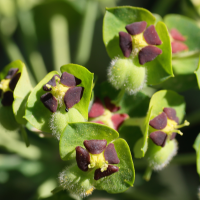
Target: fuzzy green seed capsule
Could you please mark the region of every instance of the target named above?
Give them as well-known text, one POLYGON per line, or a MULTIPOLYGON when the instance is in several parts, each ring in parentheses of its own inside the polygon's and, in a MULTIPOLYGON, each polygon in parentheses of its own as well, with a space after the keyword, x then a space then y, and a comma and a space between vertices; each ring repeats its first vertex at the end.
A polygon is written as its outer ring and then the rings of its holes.
POLYGON ((122 58, 117 58, 112 61, 110 66, 108 70, 108 76, 109 80, 113 86, 117 89, 123 89, 130 94, 133 94, 142 89, 146 80, 146 71, 145 67, 139 66, 137 66, 134 64, 132 59, 122 58))
POLYGON ((150 166, 155 170, 160 170, 166 166, 176 154, 177 152, 178 147, 177 142, 176 140, 168 140, 166 143, 165 147, 162 147, 155 145, 150 139, 149 142, 148 150, 145 157, 148 159, 149 163, 150 166))

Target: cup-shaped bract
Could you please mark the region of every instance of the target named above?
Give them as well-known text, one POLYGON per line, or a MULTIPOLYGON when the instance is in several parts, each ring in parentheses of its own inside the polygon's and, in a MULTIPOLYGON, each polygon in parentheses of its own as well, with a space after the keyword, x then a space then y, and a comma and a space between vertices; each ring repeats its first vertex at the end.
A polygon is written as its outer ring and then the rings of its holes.
POLYGON ((148 145, 149 141, 154 141, 151 146, 155 145, 160 147, 156 149, 166 148, 165 147, 168 143, 165 145, 164 141, 169 142, 173 132, 176 132, 179 125, 178 124, 175 120, 168 120, 168 117, 166 117, 166 113, 170 111, 173 111, 170 113, 176 114, 172 116, 177 119, 178 117, 180 123, 183 119, 185 112, 185 105, 184 98, 175 92, 174 91, 166 90, 163 90, 156 92, 152 97, 150 101, 149 108, 148 112, 143 124, 144 125, 142 129, 143 135, 143 137, 139 139, 135 146, 134 151, 135 157, 139 158, 144 157, 146 153, 149 149, 148 145), (164 127, 158 127, 154 126, 153 122, 158 122, 156 121, 161 121, 161 125, 164 127), (162 121, 166 119, 167 119, 167 123, 170 122, 170 126, 169 130, 165 125, 165 122, 162 121), (155 139, 153 138, 157 138, 157 134, 159 136, 160 140, 159 140, 157 145, 155 143, 155 139), (168 137, 167 139, 166 137, 166 133, 168 137), (164 111, 167 112, 163 114, 164 111), (163 138, 163 142, 161 141, 163 138), (153 133, 152 135, 150 134, 153 133))
POLYGON ((85 68, 79 65, 73 64, 68 64, 61 67, 61 75, 55 71, 51 72, 44 77, 33 90, 29 97, 27 104, 25 118, 36 128, 44 132, 51 133, 59 139, 62 132, 65 126, 70 122, 80 122, 84 121, 88 119, 88 108, 90 100, 92 90, 93 82, 93 74, 91 73, 85 68))
POLYGON ((65 189, 80 196, 86 196, 91 194, 94 189, 105 190, 110 193, 118 193, 122 192, 126 190, 133 185, 134 181, 134 170, 132 158, 129 147, 125 141, 125 140, 118 138, 119 134, 114 130, 106 126, 100 124, 92 123, 78 122, 80 123, 69 123, 66 127, 61 136, 60 141, 60 154, 62 159, 65 160, 76 159, 76 164, 70 167, 68 167, 60 173, 59 180, 60 178, 60 185, 65 189))
POLYGON ((28 97, 32 89, 32 88, 26 68, 25 64, 21 61, 17 60, 13 62, 6 66, 0 74, 1 81, 0 82, 0 90, 1 96, 0 94, 1 102, 1 113, 4 119, 5 123, 10 124, 10 126, 15 127, 14 125, 11 125, 11 123, 15 123, 16 125, 15 121, 20 124, 26 124, 26 120, 23 117, 25 113, 25 108, 28 97), (14 114, 15 119, 14 120, 12 116, 14 114), (6 121, 6 116, 8 116, 7 120, 6 121))
MULTIPOLYGON (((172 68, 171 63, 171 48, 170 39, 167 28, 164 23, 160 21, 157 23, 155 17, 148 11, 144 9, 135 7, 127 6, 121 6, 123 7, 107 8, 106 10, 103 27, 103 38, 106 49, 111 59, 113 59, 110 66, 109 73, 110 73, 112 67, 115 72, 114 66, 115 67, 112 63, 116 63, 117 60, 130 59, 134 61, 134 65, 138 67, 142 67, 146 68, 145 76, 142 74, 141 77, 140 87, 133 85, 131 90, 137 92, 137 90, 141 89, 144 83, 145 77, 147 84, 156 85, 173 76, 172 68)), ((134 77, 131 79, 138 79, 134 72, 136 70, 130 70, 130 73, 126 73, 125 77, 118 76, 120 82, 127 80, 129 76, 134 77)), ((118 62, 118 67, 121 65, 120 70, 121 71, 125 68, 123 62, 118 62)), ((119 86, 116 81, 111 82, 117 89, 119 86)), ((129 67, 134 66, 131 63, 129 67)), ((109 74, 109 79, 113 80, 110 76, 109 74)), ((127 89, 129 86, 127 83, 126 85, 127 89)), ((125 60, 124 63, 128 63, 125 60)), ((113 74, 113 78, 116 78, 113 74)), ((124 84, 122 85, 124 88, 124 84)))
POLYGON ((175 92, 168 90, 161 90, 153 95, 150 101, 148 114, 146 118, 145 128, 143 133, 144 135, 139 146, 143 150, 142 155, 146 157, 149 161, 149 166, 156 170, 161 169, 166 166, 177 152, 178 147, 177 143, 175 139, 177 133, 182 134, 182 132, 178 129, 184 126, 188 126, 190 124, 185 120, 182 126, 178 124, 182 121, 185 114, 185 105, 184 98, 175 92))

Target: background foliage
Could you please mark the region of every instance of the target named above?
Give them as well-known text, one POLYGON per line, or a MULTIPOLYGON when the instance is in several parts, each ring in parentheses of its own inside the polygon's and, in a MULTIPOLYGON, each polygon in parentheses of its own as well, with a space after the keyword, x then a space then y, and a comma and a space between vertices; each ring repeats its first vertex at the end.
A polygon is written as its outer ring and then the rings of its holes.
MULTIPOLYGON (((72 1, 68 0, 0 0, 0 71, 6 65, 12 61, 19 59, 23 61, 28 67, 28 71, 31 76, 31 80, 33 87, 38 81, 42 80, 47 73, 53 70, 58 70, 61 65, 69 63, 74 63, 82 65, 98 76, 98 83, 105 81, 108 67, 110 60, 106 52, 102 37, 102 28, 103 16, 105 12, 105 7, 113 7, 119 5, 128 5, 142 7, 160 15, 162 17, 171 13, 184 15, 200 23, 200 18, 199 13, 190 0, 156 0, 152 1, 142 0, 76 0, 72 1)), ((174 158, 171 165, 159 172, 154 173, 149 183, 142 178, 145 169, 145 162, 134 158, 134 164, 136 171, 136 180, 134 186, 124 193, 114 195, 103 191, 94 191, 93 195, 85 199, 95 199, 99 198, 114 199, 169 200, 175 200, 179 199, 184 200, 197 199, 197 189, 199 186, 199 177, 196 171, 196 156, 193 148, 193 144, 200 130, 200 94, 197 82, 194 73, 189 70, 192 73, 186 74, 179 74, 176 79, 172 78, 166 83, 155 88, 148 88, 142 93, 137 94, 141 99, 141 101, 146 101, 159 88, 175 89, 179 94, 183 95, 186 101, 186 109, 187 119, 192 125, 183 129, 184 137, 178 136, 179 146, 179 156, 174 158), (178 88, 177 83, 181 84, 178 88)), ((0 199, 25 199, 29 200, 38 199, 75 199, 75 197, 70 196, 66 191, 59 193, 55 197, 49 192, 57 186, 57 178, 58 174, 70 161, 62 161, 59 154, 59 145, 57 140, 47 137, 43 138, 45 135, 39 132, 34 133, 28 131, 29 138, 31 145, 28 150, 23 142, 20 134, 12 130, 4 130, 1 126, 0 143, 0 199)), ((136 117, 141 117, 146 115, 144 106, 141 110, 129 110, 129 115, 136 117)), ((123 130, 123 128, 119 131, 127 133, 130 129, 123 130)), ((123 102, 130 103, 130 99, 126 98, 123 102)), ((30 130, 34 127, 29 126, 30 130)))

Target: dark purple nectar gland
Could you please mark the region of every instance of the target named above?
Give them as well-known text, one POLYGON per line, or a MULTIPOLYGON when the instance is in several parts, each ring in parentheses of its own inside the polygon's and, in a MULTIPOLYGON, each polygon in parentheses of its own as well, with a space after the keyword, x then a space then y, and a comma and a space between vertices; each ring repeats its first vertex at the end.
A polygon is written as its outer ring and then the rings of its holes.
POLYGON ((146 29, 147 23, 144 21, 140 21, 142 22, 137 22, 130 24, 125 27, 128 33, 124 32, 119 32, 119 44, 121 49, 124 56, 128 58, 132 54, 133 58, 134 57, 139 54, 139 63, 142 65, 153 60, 159 55, 162 53, 162 50, 152 45, 161 45, 162 43, 158 35, 154 25, 151 25, 147 28, 146 29))
POLYGON ((155 131, 151 132, 149 136, 156 145, 164 147, 167 139, 171 140, 175 138, 177 133, 181 135, 183 135, 183 134, 180 130, 176 130, 182 127, 190 125, 189 124, 189 122, 185 120, 183 124, 182 125, 178 125, 179 121, 178 116, 177 118, 175 109, 171 108, 164 108, 162 113, 157 116, 150 121, 149 124, 155 131))
POLYGON ((21 75, 21 73, 18 73, 19 69, 17 68, 11 68, 8 72, 8 73, 5 78, 6 79, 1 80, 0 85, 0 98, 2 99, 1 102, 3 106, 8 106, 12 105, 13 101, 14 101, 13 92, 21 75))
POLYGON ((106 140, 85 140, 83 143, 86 148, 87 149, 85 149, 81 147, 80 146, 76 147, 76 159, 78 167, 83 171, 88 171, 89 169, 96 168, 94 176, 94 179, 97 180, 106 176, 108 176, 118 171, 120 169, 116 166, 110 165, 111 164, 118 164, 120 161, 118 157, 113 143, 110 143, 106 148, 107 142, 106 140))
POLYGON ((41 96, 41 100, 45 106, 46 107, 52 112, 56 112, 59 104, 60 108, 64 103, 66 107, 64 111, 69 112, 70 107, 71 108, 81 100, 83 94, 84 88, 82 87, 75 87, 81 83, 81 80, 70 74, 64 71, 61 77, 59 75, 55 75, 43 86, 43 90, 45 91, 49 91, 49 93, 47 93, 41 96))

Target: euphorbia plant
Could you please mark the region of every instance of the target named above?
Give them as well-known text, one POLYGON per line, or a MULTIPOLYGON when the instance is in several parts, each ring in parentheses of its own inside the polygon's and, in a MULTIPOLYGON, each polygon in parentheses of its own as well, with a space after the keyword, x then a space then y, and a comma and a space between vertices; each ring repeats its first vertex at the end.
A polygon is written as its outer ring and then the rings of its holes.
POLYGON ((62 76, 60 76, 58 72, 55 71, 51 72, 45 76, 34 89, 30 95, 27 104, 26 113, 25 118, 35 127, 40 130, 44 132, 51 133, 59 139, 62 132, 66 125, 70 122, 82 122, 88 119, 88 108, 91 96, 91 93, 93 85, 93 74, 91 73, 85 68, 81 66, 73 64, 69 64, 61 67, 62 76))
MULTIPOLYGON (((27 126, 31 130, 39 131, 40 137, 50 137, 51 139, 41 140, 41 152, 39 153, 45 161, 38 167, 38 171, 43 170, 40 174, 46 173, 51 162, 52 169, 49 176, 55 180, 54 167, 59 171, 59 186, 52 184, 55 188, 52 193, 60 192, 60 190, 67 190, 66 198, 78 198, 91 195, 94 190, 104 190, 111 194, 121 193, 129 189, 123 196, 131 194, 132 199, 138 183, 134 185, 135 175, 133 159, 136 167, 141 166, 147 169, 144 176, 145 180, 150 180, 152 170, 162 170, 174 157, 178 151, 178 139, 177 134, 183 135, 181 128, 190 124, 187 120, 183 120, 185 116, 185 102, 182 96, 171 90, 164 90, 156 91, 155 86, 174 76, 180 73, 194 72, 195 64, 199 59, 199 28, 191 21, 180 16, 170 15, 166 16, 163 21, 161 17, 155 15, 144 9, 128 6, 106 8, 103 26, 103 39, 107 52, 111 59, 111 63, 108 70, 108 81, 93 84, 93 73, 84 67, 76 64, 67 64, 60 67, 61 72, 53 71, 49 73, 32 89, 25 66, 21 61, 15 61, 7 66, 0 75, 1 80, 0 85, 0 130, 4 125, 4 130, 23 128, 27 126), (54 138, 51 133, 58 139, 50 143, 49 141, 54 138), (191 30, 183 28, 186 23, 191 30), (193 63, 191 69, 187 64, 193 63), (142 164, 137 163, 139 158, 142 164), (52 148, 55 143, 56 149, 52 148), (65 165, 65 169, 60 169, 65 165), (185 61, 184 65, 180 64, 185 61), (172 70, 174 66, 174 74, 172 70)), ((66 25, 68 21, 57 15, 51 22, 51 29, 59 27, 59 23, 66 25)), ((199 174, 199 135, 194 144, 197 155, 197 171, 199 174)), ((31 62, 35 61, 35 57, 30 54, 31 62)), ((195 72, 198 80, 199 72, 199 67, 195 72)), ((144 172, 138 170, 138 178, 144 172)), ((97 1, 87 1, 93 5, 97 1)), ((69 22, 69 30, 73 23, 69 22)), ((42 189, 48 181, 41 185, 42 189)), ((87 12, 93 10, 87 7, 87 12)), ((178 83, 172 87, 179 87, 178 83)), ((54 188, 48 187, 49 191, 54 188)), ((85 40, 85 34, 83 30, 83 35, 85 40)))
POLYGON ((68 190, 73 193, 82 196, 86 196, 91 194, 95 188, 99 190, 105 190, 110 193, 118 193, 122 192, 126 190, 131 186, 133 186, 135 174, 131 155, 130 150, 125 140, 118 138, 119 134, 114 130, 104 125, 93 123, 85 123, 70 123, 64 130, 61 136, 60 141, 60 154, 62 159, 65 160, 76 159, 75 163, 61 172, 59 178, 61 187, 68 190))

